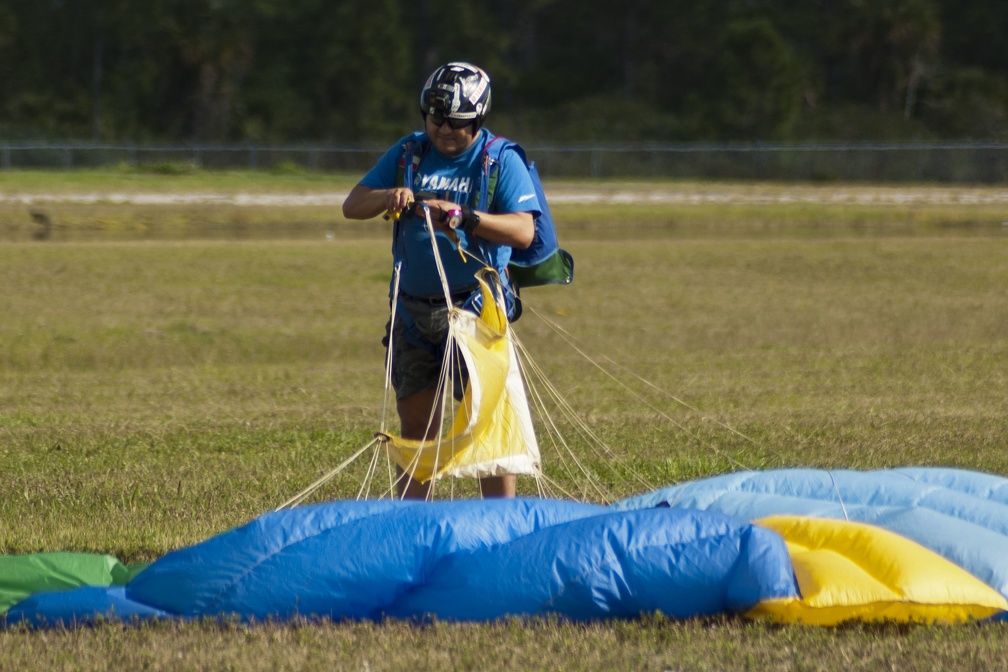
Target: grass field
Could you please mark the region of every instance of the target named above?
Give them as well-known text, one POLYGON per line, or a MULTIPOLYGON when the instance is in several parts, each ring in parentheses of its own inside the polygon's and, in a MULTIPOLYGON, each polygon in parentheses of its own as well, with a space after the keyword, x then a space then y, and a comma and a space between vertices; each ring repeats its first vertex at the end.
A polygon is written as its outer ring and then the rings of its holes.
MULTIPOLYGON (((154 174, 112 173, 0 173, 0 554, 69 550, 110 553, 126 563, 144 562, 244 522, 282 502, 369 439, 381 419, 382 333, 387 313, 388 239, 381 222, 345 223, 333 206, 207 202, 172 204, 73 200, 76 193, 345 193, 353 179, 314 175, 154 174)), ((660 414, 593 370, 531 313, 516 325, 521 339, 583 417, 651 485, 748 468, 807 466, 839 469, 941 464, 1008 475, 1008 234, 1000 190, 962 190, 969 198, 865 203, 831 200, 829 194, 862 186, 637 184, 548 184, 546 190, 585 195, 555 205, 565 244, 578 261, 574 286, 528 290, 527 304, 571 333, 590 356, 611 358, 687 404, 652 394, 660 414), (727 198, 668 204, 589 200, 591 194, 621 192, 723 195, 727 198), (781 194, 826 195, 819 198, 774 198, 781 194)), ((829 629, 778 627, 729 619, 676 622, 652 615, 635 621, 576 625, 543 620, 482 625, 173 623, 44 631, 0 630, 0 669, 483 669, 910 669, 1008 669, 1007 626, 924 627, 856 626, 829 629)), ((358 491, 353 471, 325 486, 321 498, 351 497, 358 491)), ((639 493, 637 484, 614 477, 608 485, 614 497, 639 493)))

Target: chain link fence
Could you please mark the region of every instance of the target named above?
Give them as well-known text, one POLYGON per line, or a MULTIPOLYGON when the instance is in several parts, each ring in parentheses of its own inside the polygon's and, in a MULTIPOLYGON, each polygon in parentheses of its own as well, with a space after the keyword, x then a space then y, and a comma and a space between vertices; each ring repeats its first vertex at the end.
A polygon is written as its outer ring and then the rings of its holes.
MULTIPOLYGON (((720 179, 735 180, 976 183, 991 184, 1008 182, 1008 144, 994 143, 917 144, 691 145, 635 146, 528 146, 528 151, 543 177, 720 179)), ((319 146, 203 145, 170 146, 80 143, 28 144, 0 143, 0 166, 0 170, 96 168, 123 165, 154 168, 167 171, 195 166, 208 169, 303 170, 360 174, 370 168, 385 150, 319 146)))

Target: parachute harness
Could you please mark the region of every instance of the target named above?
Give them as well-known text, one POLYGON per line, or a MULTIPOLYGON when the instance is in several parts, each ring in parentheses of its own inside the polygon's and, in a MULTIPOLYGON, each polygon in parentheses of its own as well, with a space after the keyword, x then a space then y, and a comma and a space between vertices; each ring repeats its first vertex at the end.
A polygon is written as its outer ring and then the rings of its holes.
MULTIPOLYGON (((418 470, 437 476, 453 461, 457 450, 465 450, 465 446, 455 442, 460 439, 458 421, 449 435, 444 437, 440 423, 443 419, 454 415, 449 391, 456 388, 454 377, 462 369, 463 358, 457 337, 457 332, 463 309, 455 305, 439 248, 436 229, 432 220, 429 206, 420 202, 428 232, 434 260, 448 312, 449 329, 444 357, 437 385, 439 403, 431 409, 424 436, 429 437, 436 433, 436 438, 419 440, 419 448, 409 458, 408 464, 403 465, 401 452, 398 460, 402 472, 396 482, 390 482, 389 494, 404 478, 407 484, 415 478, 418 470), (423 456, 428 448, 434 460, 422 465, 423 456)), ((493 286, 490 291, 495 294, 494 303, 503 306, 504 292, 496 272, 485 260, 462 247, 457 237, 449 236, 461 255, 477 262, 482 268, 476 275, 482 285, 493 286)), ((391 375, 392 332, 390 333, 389 354, 386 359, 386 399, 391 375)), ((384 431, 378 438, 388 453, 395 440, 384 431)), ((466 417, 471 420, 475 415, 471 398, 466 401, 466 417)), ((399 290, 398 283, 393 282, 393 306, 397 302, 399 290)), ((478 310, 487 299, 477 294, 474 308, 478 310)), ((539 477, 537 448, 535 448, 535 477, 539 477)), ((506 329, 506 318, 497 327, 506 329)), ((433 485, 427 492, 428 497, 433 496, 433 485)), ((531 436, 531 446, 535 445, 534 432, 531 436)), ((471 371, 469 381, 470 386, 474 383, 471 371)), ((382 426, 386 425, 387 417, 383 417, 382 426)), ((433 477, 429 479, 432 484, 438 479, 433 477)), ((464 471, 468 475, 475 475, 470 471, 464 471)))
MULTIPOLYGON (((513 331, 509 329, 508 334, 514 348, 521 377, 526 385, 528 399, 542 422, 549 442, 554 449, 555 467, 573 481, 582 483, 580 496, 607 501, 613 496, 596 471, 598 464, 609 463, 615 464, 613 476, 617 481, 629 478, 640 486, 654 487, 631 466, 621 462, 620 457, 587 424, 571 406, 538 365, 513 331), (551 415, 558 412, 570 423, 577 437, 594 452, 595 466, 578 456, 551 415)), ((374 439, 279 508, 288 508, 303 502, 323 485, 369 450, 373 451, 358 497, 371 496, 371 487, 381 455, 385 454, 389 487, 378 493, 379 497, 397 496, 396 489, 400 482, 413 480, 420 457, 419 452, 412 456, 408 465, 397 475, 390 454, 391 437, 386 431, 391 381, 391 357, 399 293, 401 265, 394 265, 389 344, 386 359, 385 401, 382 409, 381 430, 374 439)), ((681 431, 690 431, 620 380, 599 361, 603 360, 652 390, 660 392, 680 406, 696 413, 701 412, 683 400, 648 381, 604 355, 597 361, 577 344, 577 339, 553 319, 529 306, 534 314, 584 359, 681 431)), ((457 323, 461 310, 453 304, 429 208, 420 202, 428 229, 434 257, 449 314, 449 324, 457 323)), ((578 493, 572 493, 538 469, 538 455, 534 475, 539 496, 564 496, 578 500, 578 493)), ((437 438, 432 438, 435 474, 441 466, 442 447, 449 458, 455 443, 455 436, 443 437, 439 431, 437 438)), ((448 390, 449 377, 459 370, 458 363, 449 361, 449 357, 462 357, 449 346, 438 382, 438 390, 448 390)), ((428 420, 428 435, 437 419, 446 417, 445 412, 452 402, 447 394, 440 394, 441 409, 434 407, 428 420)), ((712 421, 721 428, 752 443, 756 442, 729 425, 704 415, 703 420, 712 421)), ((459 253, 486 267, 486 261, 455 241, 459 253)), ((738 467, 747 468, 741 462, 712 445, 714 452, 738 467)), ((493 285, 498 297, 514 289, 502 286, 499 280, 493 285)), ((487 267, 482 273, 497 278, 496 271, 487 267)), ((433 479, 427 497, 434 496, 433 479)), ((454 494, 454 479, 450 479, 450 494, 454 494)))

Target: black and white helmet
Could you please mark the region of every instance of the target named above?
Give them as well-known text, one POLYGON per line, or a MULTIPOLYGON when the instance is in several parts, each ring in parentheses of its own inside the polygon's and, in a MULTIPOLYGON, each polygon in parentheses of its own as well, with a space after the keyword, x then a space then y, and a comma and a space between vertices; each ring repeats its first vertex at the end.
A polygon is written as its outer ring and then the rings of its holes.
POLYGON ((464 62, 452 62, 440 67, 431 74, 422 90, 420 98, 420 109, 423 116, 433 115, 437 118, 472 120, 478 129, 483 124, 491 106, 491 91, 489 75, 480 67, 464 62))

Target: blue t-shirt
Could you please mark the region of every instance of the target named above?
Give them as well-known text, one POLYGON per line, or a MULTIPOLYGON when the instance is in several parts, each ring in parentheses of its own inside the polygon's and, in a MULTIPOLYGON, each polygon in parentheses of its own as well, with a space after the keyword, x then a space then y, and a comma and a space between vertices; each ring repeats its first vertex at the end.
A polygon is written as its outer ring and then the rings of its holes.
MULTIPOLYGON (((474 143, 461 155, 451 158, 443 156, 432 146, 423 157, 413 176, 412 191, 433 193, 438 198, 464 205, 473 205, 479 185, 482 166, 480 161, 483 149, 494 137, 487 129, 481 129, 474 143)), ((399 223, 399 237, 393 244, 395 260, 401 263, 400 289, 405 293, 422 297, 439 296, 443 294, 425 219, 405 214, 399 223)), ((513 151, 505 151, 501 157, 492 213, 531 212, 537 217, 540 213, 540 207, 531 178, 522 158, 513 151)), ((450 289, 454 293, 474 288, 477 284, 474 277, 482 266, 478 261, 462 256, 445 233, 437 232, 436 239, 450 289)), ((413 136, 406 136, 391 147, 361 181, 362 185, 375 189, 388 189, 397 185, 399 163, 403 156, 403 145, 413 136)), ((483 260, 500 274, 503 284, 507 284, 506 268, 511 255, 511 247, 491 242, 476 236, 469 237, 458 229, 461 246, 483 260)))

